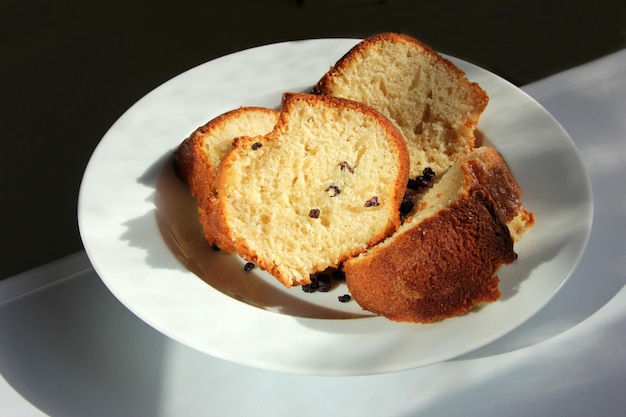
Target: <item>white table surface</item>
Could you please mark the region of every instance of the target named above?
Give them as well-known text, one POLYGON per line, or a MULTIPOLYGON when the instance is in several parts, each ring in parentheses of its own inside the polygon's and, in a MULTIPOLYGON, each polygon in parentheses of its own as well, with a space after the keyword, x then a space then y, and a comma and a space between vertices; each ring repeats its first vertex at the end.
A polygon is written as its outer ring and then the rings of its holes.
POLYGON ((626 231, 626 49, 609 56, 526 86, 525 90, 549 110, 572 136, 591 176, 595 206, 593 231, 580 265, 553 300, 533 318, 508 335, 476 351, 450 361, 408 371, 382 375, 351 377, 313 377, 278 373, 245 367, 201 354, 158 333, 127 310, 108 291, 93 270, 82 251, 59 261, 0 282, 0 416, 191 416, 208 415, 231 416, 384 416, 388 417, 476 415, 483 416, 626 416, 626 253, 624 241, 626 231))

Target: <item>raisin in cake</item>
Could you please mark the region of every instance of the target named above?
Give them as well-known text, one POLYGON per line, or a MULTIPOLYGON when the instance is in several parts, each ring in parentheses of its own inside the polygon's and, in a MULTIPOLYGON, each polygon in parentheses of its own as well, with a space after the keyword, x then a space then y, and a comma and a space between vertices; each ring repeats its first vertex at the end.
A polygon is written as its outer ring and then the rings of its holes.
POLYGON ((223 158, 231 151, 233 139, 240 136, 262 135, 271 131, 278 120, 278 111, 271 109, 256 107, 241 107, 218 116, 199 128, 181 143, 174 153, 175 165, 178 176, 188 184, 191 195, 197 197, 199 215, 205 237, 209 244, 222 247, 228 244, 221 239, 214 224, 214 211, 217 197, 216 188, 217 170, 223 158))
POLYGON ((354 101, 331 97, 297 93, 284 93, 278 123, 272 132, 263 136, 238 138, 234 149, 224 159, 218 170, 218 183, 220 227, 238 254, 272 274, 287 287, 309 283, 311 274, 333 267, 392 234, 400 224, 399 208, 408 179, 409 159, 406 144, 396 126, 374 109, 354 101))
POLYGON ((488 102, 488 96, 478 84, 470 82, 463 71, 419 41, 409 36, 392 33, 384 33, 367 38, 358 44, 339 60, 314 86, 313 93, 347 98, 361 102, 378 110, 397 124, 407 141, 411 162, 410 176, 413 178, 421 174, 424 168, 429 167, 438 173, 446 169, 459 157, 471 151, 475 144, 474 132, 480 116, 488 102))
POLYGON ((507 224, 523 217, 527 219, 524 227, 515 232, 520 234, 532 226, 533 216, 520 205, 521 191, 504 162, 494 148, 478 148, 469 155, 458 161, 448 170, 434 179, 434 184, 421 195, 416 196, 415 206, 404 223, 393 236, 344 263, 347 286, 356 302, 363 308, 396 321, 420 322, 427 323, 466 313, 478 304, 496 301, 500 296, 496 272, 501 265, 513 262, 517 258, 513 247, 514 241, 507 224))

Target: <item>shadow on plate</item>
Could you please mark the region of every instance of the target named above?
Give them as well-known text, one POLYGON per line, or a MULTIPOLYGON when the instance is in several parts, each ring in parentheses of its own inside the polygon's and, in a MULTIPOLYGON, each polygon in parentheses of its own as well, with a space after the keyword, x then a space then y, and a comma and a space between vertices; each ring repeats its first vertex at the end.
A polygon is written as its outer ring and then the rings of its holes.
POLYGON ((286 288, 270 275, 258 269, 244 271, 245 261, 240 257, 217 250, 208 245, 204 238, 198 218, 196 199, 191 197, 186 184, 177 177, 174 170, 172 152, 168 152, 147 170, 139 180, 143 184, 155 188, 154 197, 155 210, 126 223, 128 229, 123 238, 135 246, 142 247, 148 251, 146 258, 149 265, 156 268, 183 269, 191 272, 215 289, 235 299, 253 306, 277 313, 300 317, 326 319, 347 319, 363 317, 371 317, 370 313, 364 312, 354 303, 343 304, 338 301, 337 296, 345 293, 344 282, 335 282, 332 289, 327 293, 306 294, 299 288, 286 288), (172 262, 171 256, 166 256, 157 249, 153 241, 155 237, 150 231, 155 221, 161 236, 167 248, 178 262, 172 262))

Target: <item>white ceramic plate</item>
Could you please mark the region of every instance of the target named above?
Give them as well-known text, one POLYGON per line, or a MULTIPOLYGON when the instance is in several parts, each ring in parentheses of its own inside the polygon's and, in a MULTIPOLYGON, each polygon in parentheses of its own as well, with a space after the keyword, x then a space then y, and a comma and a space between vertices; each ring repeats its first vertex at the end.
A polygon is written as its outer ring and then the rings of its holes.
POLYGON ((469 314, 428 325, 395 323, 362 311, 355 302, 341 303, 336 298, 347 291, 341 282, 328 293, 305 294, 300 288, 287 289, 259 270, 244 272, 241 258, 214 251, 203 241, 197 221, 195 200, 189 197, 185 186, 173 175, 171 153, 193 130, 219 114, 242 105, 278 106, 283 91, 307 91, 339 57, 359 41, 348 39, 323 39, 275 44, 232 54, 196 67, 161 85, 134 105, 112 126, 96 149, 85 172, 79 196, 78 220, 85 249, 97 273, 116 297, 140 318, 175 340, 211 355, 255 367, 303 374, 342 375, 382 373, 418 367, 452 358, 491 342, 520 325, 546 304, 573 271, 584 249, 591 229, 592 203, 590 182, 573 144, 564 130, 541 106, 516 87, 483 69, 456 59, 450 58, 487 91, 491 101, 478 126, 482 133, 504 156, 525 192, 524 205, 536 213, 536 225, 516 247, 520 259, 500 270, 502 299, 469 314))

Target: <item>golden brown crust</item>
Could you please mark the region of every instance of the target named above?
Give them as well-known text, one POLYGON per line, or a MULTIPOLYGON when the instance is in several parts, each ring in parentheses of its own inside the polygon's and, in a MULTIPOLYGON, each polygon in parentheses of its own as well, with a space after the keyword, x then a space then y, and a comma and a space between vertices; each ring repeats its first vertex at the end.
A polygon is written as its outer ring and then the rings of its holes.
MULTIPOLYGON (((210 152, 218 153, 215 141, 232 125, 237 124, 241 118, 252 113, 271 119, 277 118, 278 114, 276 110, 252 106, 236 108, 214 118, 204 125, 199 127, 187 138, 182 142, 174 152, 174 164, 177 175, 188 184, 190 194, 197 198, 199 217, 205 238, 210 245, 214 245, 225 251, 232 251, 219 226, 220 221, 215 218, 219 216, 216 201, 218 197, 216 187, 218 166, 211 162, 210 152)), ((225 138, 230 141, 235 138, 225 138)), ((262 134, 267 132, 257 132, 262 134)))
POLYGON ((522 195, 522 190, 509 169, 505 161, 495 148, 491 147, 482 147, 480 150, 480 157, 475 159, 472 164, 467 167, 471 170, 471 175, 475 178, 475 182, 481 184, 486 190, 494 201, 494 206, 498 214, 509 227, 513 240, 518 241, 524 233, 534 225, 534 214, 523 207, 521 199, 522 195), (515 222, 517 222, 517 226, 513 228, 515 222))
MULTIPOLYGON (((404 43, 412 45, 423 53, 429 55, 434 59, 446 66, 448 70, 456 76, 459 81, 465 81, 466 77, 465 73, 449 60, 439 54, 427 45, 416 39, 408 35, 390 32, 386 32, 371 36, 361 41, 339 59, 332 67, 315 85, 312 90, 313 94, 325 95, 330 93, 332 80, 343 72, 345 68, 356 64, 356 57, 366 52, 371 48, 380 48, 386 43, 404 43)), ((489 97, 485 91, 475 82, 469 82, 473 90, 473 96, 475 101, 475 105, 478 112, 483 112, 489 101, 489 97)), ((471 124, 475 126, 477 122, 471 124)))
POLYGON ((521 205, 521 199, 522 191, 502 158, 494 148, 489 147, 485 147, 480 160, 475 161, 469 166, 476 181, 486 187, 491 196, 497 203, 496 209, 504 221, 508 222, 519 213, 521 205))
POLYGON ((479 161, 471 160, 463 164, 466 183, 466 188, 460 197, 449 206, 409 228, 402 229, 382 245, 378 245, 362 255, 347 261, 344 265, 347 285, 354 299, 363 308, 396 321, 403 321, 428 323, 466 313, 479 303, 496 301, 500 296, 496 271, 501 265, 513 262, 516 258, 510 233, 487 190, 476 181, 474 173, 480 170, 479 161))
MULTIPOLYGON (((229 226, 229 221, 225 201, 215 198, 210 226, 219 244, 221 250, 231 253, 237 253, 245 259, 256 264, 271 273, 267 267, 259 258, 255 252, 250 249, 246 241, 233 234, 229 226)), ((235 159, 240 158, 253 143, 265 143, 268 139, 263 136, 254 137, 242 136, 233 139, 233 149, 223 160, 217 170, 217 177, 215 185, 216 193, 225 188, 226 173, 235 159)))

